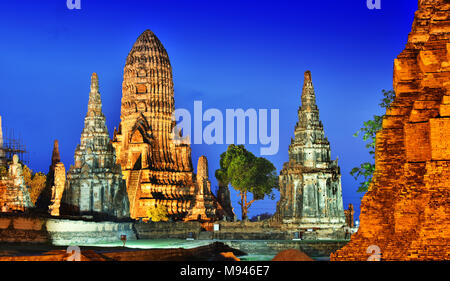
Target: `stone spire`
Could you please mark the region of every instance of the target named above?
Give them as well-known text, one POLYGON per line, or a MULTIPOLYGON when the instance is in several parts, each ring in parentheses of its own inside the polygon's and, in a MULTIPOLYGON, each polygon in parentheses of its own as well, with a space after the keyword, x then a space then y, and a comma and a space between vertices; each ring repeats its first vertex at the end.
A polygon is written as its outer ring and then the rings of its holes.
MULTIPOLYGON (((47 175, 46 185, 37 199, 36 204, 37 207, 42 210, 47 210, 51 202, 53 192, 55 177, 55 169, 58 164, 61 161, 60 157, 58 140, 54 140, 54 144, 51 161, 51 165, 50 165, 48 174, 47 175)), ((64 172, 64 178, 65 176, 65 170, 64 172)), ((58 206, 58 211, 59 209, 59 204, 58 206)))
POLYGON ((306 108, 307 107, 314 110, 317 110, 316 100, 315 93, 312 81, 311 72, 307 70, 304 74, 304 83, 301 97, 302 107, 306 108))
POLYGON ((81 214, 104 215, 115 217, 129 217, 129 202, 125 184, 122 178, 122 174, 120 165, 116 164, 115 150, 111 143, 106 125, 106 119, 101 110, 102 104, 99 90, 98 77, 94 72, 91 77, 91 83, 89 97, 88 108, 84 123, 85 125, 81 134, 80 145, 78 145, 75 151, 75 165, 70 167, 67 177, 67 186, 64 192, 61 206, 63 213, 74 214, 81 214))
POLYGON ((197 181, 200 181, 209 180, 208 162, 206 157, 205 156, 201 156, 198 161, 197 170, 197 181))
POLYGON ((102 110, 102 106, 101 99, 99 91, 99 86, 98 77, 96 73, 93 73, 91 77, 91 82, 89 98, 87 115, 101 116, 103 115, 102 110))
MULTIPOLYGON (((114 136, 113 142, 117 155, 117 162, 121 165, 124 177, 127 182, 127 188, 130 200, 130 210, 132 218, 146 218, 149 206, 162 205, 166 207, 171 218, 175 220, 185 219, 193 207, 197 189, 196 182, 203 182, 201 172, 197 181, 195 179, 191 157, 191 148, 188 143, 175 140, 173 134, 175 123, 173 119, 174 105, 174 88, 171 64, 166 50, 160 41, 152 31, 146 30, 139 36, 128 54, 124 69, 122 89, 121 112, 121 122, 114 136)), ((211 202, 205 202, 204 206, 208 207, 211 202)), ((197 212, 193 217, 197 218, 197 212)))
POLYGON ((58 140, 55 140, 54 143, 54 148, 53 148, 51 164, 50 169, 52 171, 54 171, 54 169, 57 163, 61 161, 59 150, 59 145, 58 140))
POLYGON ((297 162, 309 167, 314 167, 330 161, 330 148, 329 143, 324 133, 323 125, 319 118, 319 110, 316 104, 316 99, 310 71, 306 71, 304 77, 304 83, 301 98, 302 104, 298 111, 298 120, 295 130, 295 137, 290 146, 289 153, 289 157, 297 162))
POLYGON ((216 216, 216 210, 221 207, 217 205, 216 201, 211 191, 211 184, 209 180, 208 162, 206 156, 201 156, 198 160, 197 168, 196 185, 196 195, 194 201, 194 205, 189 212, 185 220, 210 220, 216 216))
POLYGON ((289 148, 289 162, 284 164, 280 174, 280 200, 277 205, 277 212, 275 217, 280 221, 297 225, 300 224, 301 227, 338 228, 344 225, 345 221, 342 198, 341 179, 340 170, 336 161, 331 161, 330 145, 324 133, 323 125, 319 118, 319 111, 316 103, 316 99, 310 71, 306 71, 304 77, 304 83, 301 98, 302 104, 298 111, 298 121, 295 128, 294 137, 289 148))
MULTIPOLYGON (((102 103, 99 88, 98 76, 94 72, 91 77, 91 81, 89 97, 88 108, 84 123, 85 125, 82 132, 81 139, 81 149, 87 149, 88 154, 94 153, 92 151, 107 150, 110 154, 113 149, 111 146, 107 145, 110 141, 108 130, 106 126, 106 119, 102 111, 102 103)), ((87 155, 83 156, 81 150, 76 152, 75 161, 75 165, 79 164, 81 159, 87 155)))

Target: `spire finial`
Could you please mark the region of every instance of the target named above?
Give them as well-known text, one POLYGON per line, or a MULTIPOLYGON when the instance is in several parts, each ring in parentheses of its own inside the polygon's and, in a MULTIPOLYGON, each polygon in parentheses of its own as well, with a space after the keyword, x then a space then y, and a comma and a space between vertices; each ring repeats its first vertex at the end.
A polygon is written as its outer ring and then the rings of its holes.
POLYGON ((91 91, 96 91, 94 92, 98 91, 99 87, 98 78, 97 74, 94 72, 91 77, 91 91))
POLYGON ((88 110, 88 115, 92 113, 93 114, 97 115, 102 114, 101 111, 101 107, 102 107, 99 89, 99 82, 98 75, 94 72, 91 77, 91 90, 89 95, 88 110))
POLYGON ((307 70, 304 74, 304 79, 306 83, 306 81, 311 82, 312 80, 311 75, 311 71, 307 70))
POLYGON ((307 70, 304 74, 304 81, 302 93, 301 98, 302 102, 302 106, 315 106, 316 104, 315 97, 315 93, 312 81, 311 75, 311 71, 307 70))
POLYGON ((60 160, 59 145, 58 140, 55 140, 54 142, 54 146, 52 154, 52 166, 53 166, 57 165, 55 164, 61 161, 60 160))

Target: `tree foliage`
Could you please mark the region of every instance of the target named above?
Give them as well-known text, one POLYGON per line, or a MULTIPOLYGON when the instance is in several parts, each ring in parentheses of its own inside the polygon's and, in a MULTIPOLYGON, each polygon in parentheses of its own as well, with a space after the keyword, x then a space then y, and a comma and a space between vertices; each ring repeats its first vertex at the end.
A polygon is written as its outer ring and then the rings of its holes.
MULTIPOLYGON (((382 127, 382 122, 385 115, 374 115, 372 119, 364 122, 363 124, 364 126, 357 131, 353 136, 355 137, 362 136, 362 138, 366 143, 365 147, 369 150, 369 154, 371 155, 373 160, 370 162, 365 162, 356 167, 353 168, 350 173, 356 180, 363 177, 363 180, 360 184, 357 191, 360 192, 366 192, 372 180, 373 174, 375 170, 375 150, 376 134, 382 127)), ((395 97, 395 92, 392 90, 388 91, 382 90, 383 97, 380 103, 380 107, 387 110, 389 108, 395 97)))
POLYGON ((4 166, 0 166, 0 178, 5 177, 9 176, 8 175, 8 171, 6 167, 4 166))
POLYGON ((44 174, 40 172, 36 173, 35 173, 31 181, 29 186, 30 188, 30 195, 31 201, 35 204, 41 194, 45 188, 46 184, 47 176, 44 174))
MULTIPOLYGON (((29 191, 31 200, 34 205, 44 189, 46 185, 47 177, 46 175, 40 172, 33 172, 29 167, 22 163, 22 171, 24 182, 29 191)), ((9 176, 8 168, 4 166, 0 166, 0 178, 9 176)))
POLYGON ((147 218, 143 220, 146 221, 151 221, 155 222, 164 221, 168 221, 168 212, 166 207, 162 205, 158 205, 150 208, 146 210, 147 218))
POLYGON ((244 145, 232 145, 228 147, 227 151, 221 154, 220 159, 220 169, 216 170, 215 175, 220 184, 225 185, 231 184, 235 190, 239 191, 240 200, 239 204, 242 210, 242 220, 247 219, 248 208, 257 200, 260 200, 267 196, 272 200, 274 199, 273 188, 278 189, 278 177, 275 166, 268 160, 262 157, 257 157, 253 154, 245 149, 244 145), (253 196, 252 200, 247 199, 250 192, 253 196))
POLYGON ((28 166, 24 165, 23 166, 23 175, 25 184, 29 190, 31 201, 35 204, 46 185, 47 176, 44 174, 40 172, 33 172, 28 166))

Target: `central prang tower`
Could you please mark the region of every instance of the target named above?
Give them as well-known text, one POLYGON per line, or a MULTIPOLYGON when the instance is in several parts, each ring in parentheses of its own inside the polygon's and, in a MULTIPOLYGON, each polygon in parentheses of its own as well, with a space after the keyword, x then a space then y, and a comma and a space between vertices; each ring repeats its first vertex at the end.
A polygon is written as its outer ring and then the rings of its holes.
MULTIPOLYGON (((174 107, 174 88, 172 76, 172 70, 168 55, 160 41, 149 29, 140 35, 130 51, 126 60, 122 89, 121 118, 120 126, 114 133, 113 142, 117 155, 117 161, 122 167, 123 176, 126 180, 128 193, 130 201, 130 212, 132 218, 143 218, 147 216, 147 209, 162 205, 166 207, 170 216, 174 219, 197 219, 192 217, 193 208, 195 208, 195 199, 199 190, 193 170, 191 158, 191 150, 189 140, 181 138, 174 139, 172 134, 176 124, 173 119, 174 107)), ((205 202, 203 210, 196 210, 196 214, 202 213, 201 219, 215 217, 216 206, 215 202, 205 202)))

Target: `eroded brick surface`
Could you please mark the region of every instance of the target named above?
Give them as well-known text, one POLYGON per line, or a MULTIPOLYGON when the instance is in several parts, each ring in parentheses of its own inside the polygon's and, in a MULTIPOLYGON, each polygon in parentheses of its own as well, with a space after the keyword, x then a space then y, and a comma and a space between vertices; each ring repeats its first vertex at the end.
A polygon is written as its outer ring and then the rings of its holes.
POLYGON ((362 200, 359 230, 345 247, 331 255, 331 260, 367 260, 371 254, 367 253, 367 248, 372 245, 379 246, 382 260, 450 260, 450 167, 450 115, 448 109, 450 97, 450 4, 444 0, 421 0, 405 50, 399 55, 394 64, 394 86, 396 97, 383 122, 383 129, 377 134, 376 147, 376 169, 372 184, 362 200))

